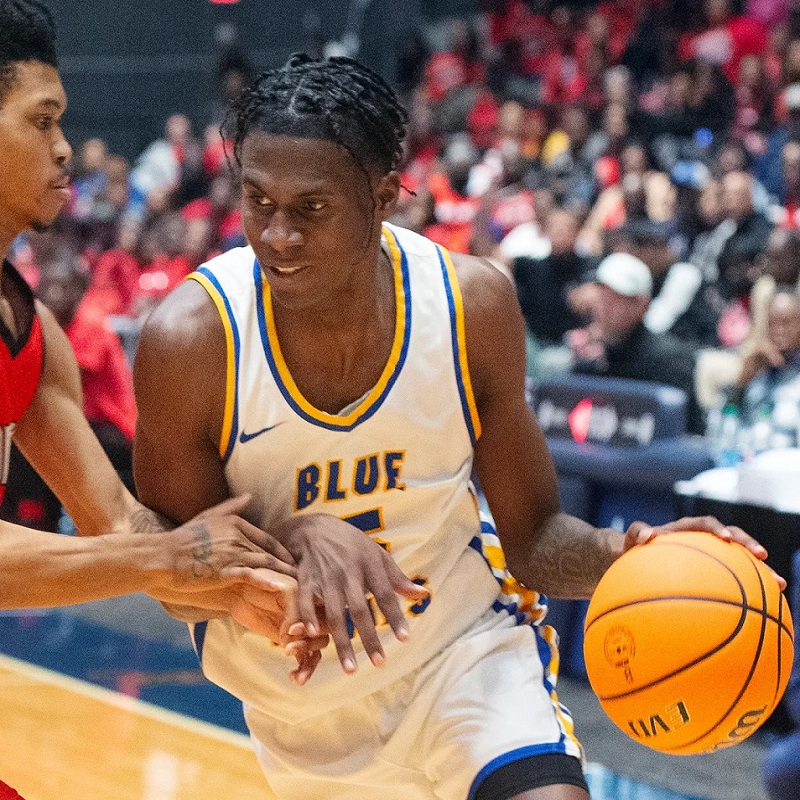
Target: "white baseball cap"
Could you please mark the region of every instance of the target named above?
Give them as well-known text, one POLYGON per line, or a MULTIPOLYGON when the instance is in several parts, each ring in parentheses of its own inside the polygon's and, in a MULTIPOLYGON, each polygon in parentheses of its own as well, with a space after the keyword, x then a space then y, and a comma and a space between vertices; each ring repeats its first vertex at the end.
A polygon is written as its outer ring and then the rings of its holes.
POLYGON ((596 273, 596 282, 607 286, 620 295, 629 296, 651 296, 653 283, 650 270, 645 263, 635 256, 625 253, 613 253, 601 260, 596 273))

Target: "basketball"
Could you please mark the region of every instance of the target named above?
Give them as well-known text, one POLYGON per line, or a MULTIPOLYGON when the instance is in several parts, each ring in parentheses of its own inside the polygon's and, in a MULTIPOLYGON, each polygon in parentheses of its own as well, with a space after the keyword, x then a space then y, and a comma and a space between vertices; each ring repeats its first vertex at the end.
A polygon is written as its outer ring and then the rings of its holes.
POLYGON ((793 659, 793 627, 788 605, 771 571, 742 546, 699 531, 662 535, 623 554, 602 577, 590 601, 585 622, 584 654, 589 681, 604 711, 621 730, 636 741, 661 752, 679 755, 707 753, 738 744, 758 729, 776 707, 786 687, 793 659))

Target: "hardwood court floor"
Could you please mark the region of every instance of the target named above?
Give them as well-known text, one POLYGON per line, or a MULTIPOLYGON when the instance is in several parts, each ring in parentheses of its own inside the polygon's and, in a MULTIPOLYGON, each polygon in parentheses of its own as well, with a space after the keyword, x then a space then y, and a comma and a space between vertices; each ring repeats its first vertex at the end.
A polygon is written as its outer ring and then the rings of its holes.
POLYGON ((225 797, 240 800, 268 800, 272 797, 246 736, 145 703, 141 701, 0 654, 0 706, 2 710, 0 758, 0 777, 28 800, 220 800, 225 797))
MULTIPOLYGON (((274 800, 252 754, 239 702, 203 678, 184 626, 167 617, 150 598, 135 596, 63 610, 0 612, 0 779, 15 787, 28 800, 274 800)), ((558 695, 574 713, 577 731, 589 758, 587 774, 593 800, 764 800, 760 771, 764 743, 757 734, 736 747, 714 755, 678 758, 657 753, 628 739, 607 719, 586 682, 561 676, 558 695)))

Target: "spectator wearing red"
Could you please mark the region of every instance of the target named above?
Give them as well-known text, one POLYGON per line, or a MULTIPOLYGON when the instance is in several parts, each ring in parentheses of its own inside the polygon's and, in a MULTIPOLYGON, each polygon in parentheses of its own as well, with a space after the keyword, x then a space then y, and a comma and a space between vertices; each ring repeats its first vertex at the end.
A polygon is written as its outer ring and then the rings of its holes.
POLYGON ((571 11, 565 7, 557 7, 551 16, 553 22, 557 44, 546 56, 543 63, 541 95, 543 102, 553 104, 570 104, 582 99, 588 85, 587 68, 587 56, 591 46, 585 35, 578 31, 571 11))
MULTIPOLYGON (((644 7, 649 4, 646 0, 615 0, 615 2, 599 2, 594 14, 607 20, 607 50, 609 58, 612 63, 619 63, 637 27, 644 7)), ((592 26, 587 21, 587 29, 590 35, 592 34, 592 26)))
POLYGON ((467 136, 461 134, 453 137, 446 147, 442 156, 440 166, 429 178, 428 187, 434 199, 434 212, 436 223, 426 228, 423 234, 434 241, 455 252, 469 253, 474 218, 480 204, 480 198, 467 195, 467 184, 471 169, 478 163, 479 153, 467 136))
POLYGON ((705 0, 704 9, 706 20, 706 28, 697 34, 685 34, 679 41, 678 50, 679 59, 687 60, 695 59, 721 66, 729 81, 736 84, 741 60, 746 55, 762 55, 767 48, 767 30, 763 23, 756 19, 746 16, 736 16, 732 14, 729 0, 705 0))
POLYGON ((467 20, 456 18, 450 24, 450 48, 433 54, 426 64, 424 72, 424 84, 428 100, 432 103, 440 103, 454 90, 479 83, 483 80, 485 68, 480 56, 478 37, 473 27, 467 20))
POLYGON ((157 303, 171 291, 192 271, 193 265, 185 253, 186 222, 178 212, 169 212, 158 218, 143 234, 141 246, 145 267, 140 271, 137 297, 138 305, 137 314, 142 313, 157 303))
POLYGON ((190 202, 181 211, 181 216, 187 225, 187 239, 192 239, 192 228, 204 223, 207 228, 203 250, 197 247, 188 247, 193 269, 209 257, 209 253, 223 252, 238 243, 238 239, 243 236, 242 231, 241 211, 236 186, 228 173, 218 175, 212 182, 207 195, 190 202))
POLYGON ((92 277, 86 299, 109 315, 136 316, 135 306, 139 291, 139 281, 141 266, 137 255, 140 234, 142 226, 141 221, 135 218, 124 218, 119 224, 115 246, 101 255, 96 262, 92 271, 92 277))
POLYGON ((540 74, 544 68, 547 57, 555 45, 555 30, 550 20, 546 15, 533 13, 523 0, 497 0, 491 3, 492 9, 488 15, 489 44, 507 53, 514 52, 516 62, 515 66, 520 74, 531 76, 540 74))
POLYGON ((127 485, 132 486, 131 443, 135 432, 136 410, 130 366, 118 336, 111 327, 107 315, 99 308, 86 301, 84 295, 89 284, 89 273, 78 254, 70 248, 61 245, 40 266, 40 280, 37 293, 42 302, 48 307, 64 330, 75 354, 80 369, 85 414, 112 462, 127 485))

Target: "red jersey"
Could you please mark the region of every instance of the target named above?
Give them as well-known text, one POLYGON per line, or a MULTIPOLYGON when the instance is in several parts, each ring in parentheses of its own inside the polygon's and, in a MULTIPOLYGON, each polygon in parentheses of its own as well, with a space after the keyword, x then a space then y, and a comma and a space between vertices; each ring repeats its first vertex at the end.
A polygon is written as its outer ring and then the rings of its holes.
POLYGON ((22 307, 23 313, 17 315, 19 331, 19 336, 15 338, 9 328, 0 321, 0 502, 4 494, 8 473, 11 443, 14 427, 32 401, 41 376, 43 364, 43 336, 40 322, 35 313, 33 295, 29 287, 9 262, 3 261, 1 274, 3 293, 8 298, 21 299, 21 304, 12 303, 17 311, 22 307))

